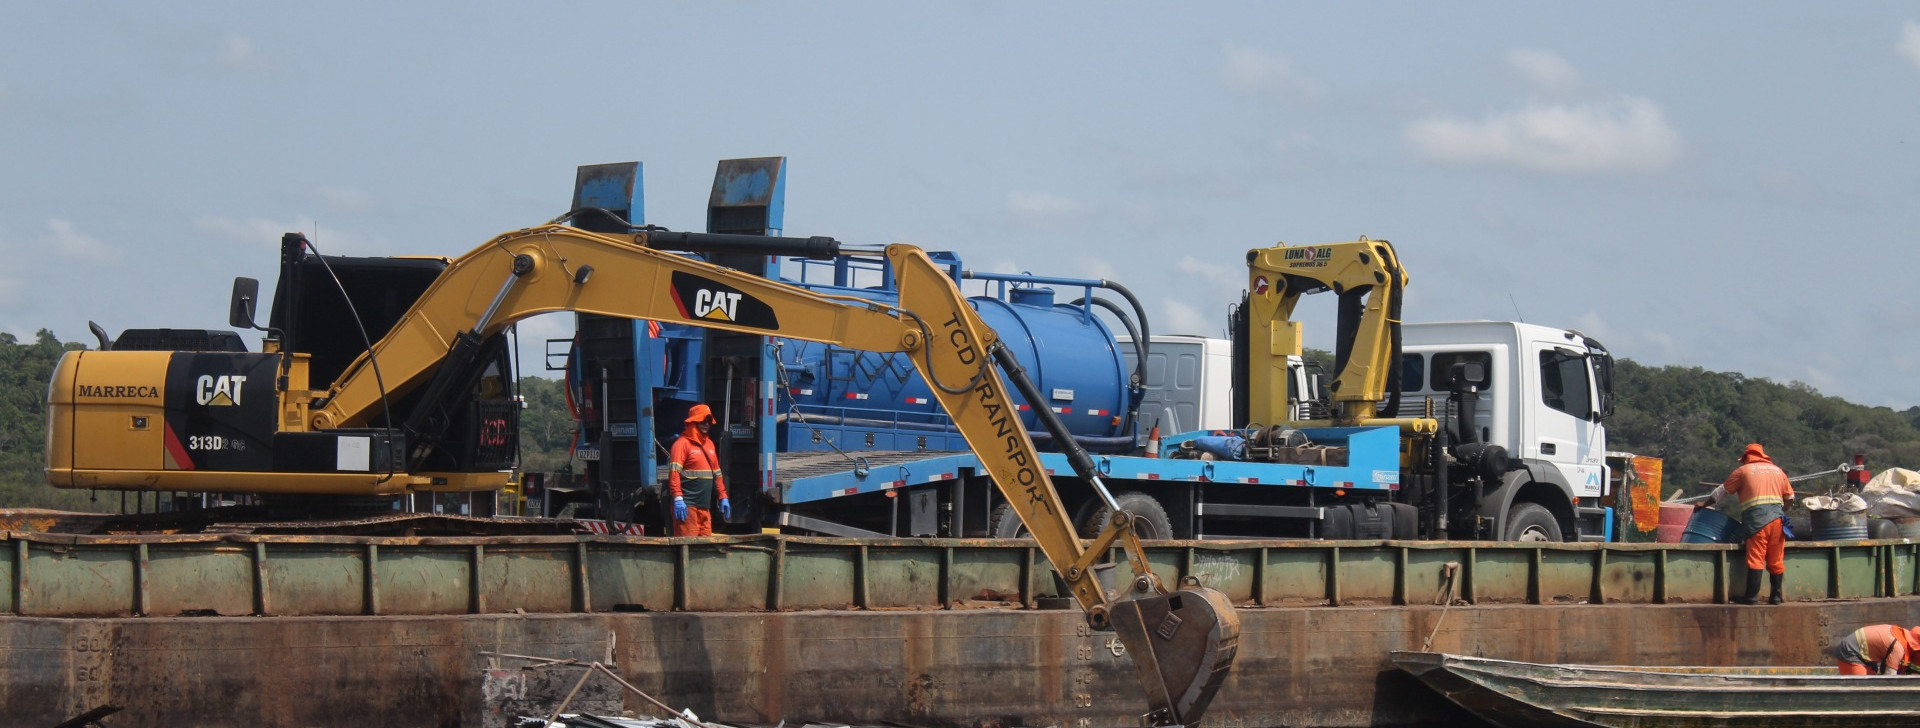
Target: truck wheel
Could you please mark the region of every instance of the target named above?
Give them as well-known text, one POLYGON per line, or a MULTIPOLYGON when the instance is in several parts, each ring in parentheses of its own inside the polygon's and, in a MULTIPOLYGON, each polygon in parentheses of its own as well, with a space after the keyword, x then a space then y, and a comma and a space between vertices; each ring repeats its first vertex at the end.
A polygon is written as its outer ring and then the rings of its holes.
MULTIPOLYGON (((1115 494, 1115 501, 1121 509, 1135 516, 1136 534, 1141 540, 1169 539, 1174 537, 1171 520, 1163 507, 1152 496, 1139 492, 1123 492, 1115 494)), ((1099 505, 1092 510, 1087 518, 1081 525, 1081 538, 1096 538, 1111 518, 1111 510, 1104 505, 1099 505)))
POLYGON ((1533 503, 1520 503, 1513 506, 1508 515, 1504 536, 1505 541, 1536 542, 1559 542, 1563 540, 1559 524, 1550 511, 1540 505, 1533 503))
POLYGON ((994 508, 991 515, 989 531, 992 538, 1011 539, 1031 538, 1031 534, 1019 516, 1009 503, 1001 503, 994 508))

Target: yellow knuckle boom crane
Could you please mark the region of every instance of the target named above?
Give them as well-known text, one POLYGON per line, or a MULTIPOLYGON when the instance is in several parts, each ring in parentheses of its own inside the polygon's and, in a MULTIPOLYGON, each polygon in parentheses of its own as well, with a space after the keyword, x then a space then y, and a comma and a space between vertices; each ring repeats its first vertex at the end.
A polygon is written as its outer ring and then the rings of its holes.
MULTIPOLYGON (((1117 507, 1090 459, 1046 406, 1034 407, 1079 475, 1093 485, 1114 515, 1093 540, 1082 543, 1018 415, 1006 381, 1029 402, 1045 401, 994 333, 920 248, 899 243, 884 248, 898 279, 899 306, 813 292, 674 253, 714 246, 770 254, 839 252, 834 240, 684 233, 644 228, 621 234, 595 233, 556 223, 505 233, 454 260, 398 259, 380 273, 400 298, 410 285, 420 293, 381 336, 346 357, 314 342, 328 336, 357 342, 340 322, 359 313, 297 303, 302 272, 321 259, 297 233, 283 239, 281 284, 263 352, 110 349, 68 352, 57 366, 50 389, 46 478, 61 488, 368 496, 424 490, 482 490, 504 485, 511 459, 499 451, 516 419, 501 333, 512 323, 545 312, 574 312, 679 323, 907 354, 1097 629, 1115 631, 1141 674, 1155 726, 1196 723, 1231 668, 1238 640, 1239 619, 1223 593, 1193 583, 1169 590, 1150 569, 1129 512, 1117 507), (1118 584, 1113 564, 1099 564, 1117 544, 1126 553, 1133 576, 1118 584)), ((253 328, 258 282, 236 280, 232 324, 253 328)))
POLYGON ((1248 251, 1251 366, 1248 403, 1251 422, 1277 423, 1291 420, 1287 413, 1288 356, 1299 358, 1304 352, 1301 323, 1291 318, 1301 296, 1330 290, 1338 299, 1334 372, 1329 388, 1334 402, 1331 426, 1406 424, 1392 416, 1392 402, 1384 419, 1377 410, 1381 402, 1399 394, 1394 368, 1398 363, 1398 338, 1404 289, 1409 280, 1389 241, 1364 239, 1328 244, 1269 247, 1248 251))

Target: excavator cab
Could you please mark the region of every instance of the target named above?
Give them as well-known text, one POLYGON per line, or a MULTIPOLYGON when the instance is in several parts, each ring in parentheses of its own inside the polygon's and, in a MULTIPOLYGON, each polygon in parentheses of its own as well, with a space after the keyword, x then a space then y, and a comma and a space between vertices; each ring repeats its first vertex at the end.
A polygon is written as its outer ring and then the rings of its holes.
MULTIPOLYGON (((435 257, 374 257, 322 256, 314 252, 304 235, 289 232, 282 239, 280 279, 272 299, 266 331, 270 351, 307 356, 309 388, 322 391, 331 387, 351 365, 391 331, 447 269, 449 260, 435 257)), ((378 426, 399 430, 405 435, 407 469, 416 471, 489 473, 514 467, 517 451, 519 410, 507 336, 501 332, 485 338, 476 357, 470 362, 447 361, 444 365, 463 369, 446 375, 467 395, 436 403, 424 403, 420 388, 392 399, 378 426)), ((230 326, 254 328, 259 283, 243 278, 235 283, 230 326)))

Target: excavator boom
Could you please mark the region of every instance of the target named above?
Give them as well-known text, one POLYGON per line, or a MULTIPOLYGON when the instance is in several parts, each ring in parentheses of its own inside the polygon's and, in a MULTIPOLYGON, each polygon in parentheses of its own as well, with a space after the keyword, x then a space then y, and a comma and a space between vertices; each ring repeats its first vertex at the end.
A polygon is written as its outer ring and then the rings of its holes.
MULTIPOLYGON (((1194 725, 1225 678, 1237 646, 1238 620, 1224 594, 1195 584, 1169 592, 1150 570, 1127 511, 1112 506, 1115 517, 1089 545, 1079 539, 994 362, 998 361, 1026 402, 1045 402, 951 280, 917 246, 887 246, 900 291, 898 307, 817 293, 655 248, 690 249, 726 238, 645 229, 609 235, 551 223, 504 234, 449 263, 385 335, 343 369, 325 390, 309 389, 305 355, 276 349, 258 355, 112 351, 70 352, 55 371, 47 475, 55 486, 195 491, 204 490, 369 495, 443 487, 462 476, 486 488, 485 473, 424 473, 413 467, 435 448, 437 427, 469 394, 487 362, 486 345, 513 322, 544 313, 566 311, 668 322, 824 342, 876 352, 903 352, 913 362, 1097 629, 1114 629, 1141 673, 1153 725, 1194 725), (179 432, 216 415, 252 429, 245 434, 271 457, 235 457, 223 436, 179 432), (1116 544, 1124 549, 1134 574, 1127 584, 1115 583, 1112 564, 1099 564, 1116 544), (222 458, 193 458, 202 446, 219 450, 222 458), (245 367, 245 375, 205 373, 222 368, 245 367), (406 416, 393 416, 395 402, 407 402, 406 416)), ((1047 407, 1035 407, 1078 471, 1113 505, 1090 460, 1047 407)), ((757 238, 727 244, 822 246, 832 240, 757 238)))

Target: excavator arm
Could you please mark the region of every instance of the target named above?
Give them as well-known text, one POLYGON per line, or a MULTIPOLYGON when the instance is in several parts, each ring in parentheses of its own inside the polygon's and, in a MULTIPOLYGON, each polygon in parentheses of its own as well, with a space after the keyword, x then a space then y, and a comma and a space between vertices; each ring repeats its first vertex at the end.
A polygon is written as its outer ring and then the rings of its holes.
MULTIPOLYGON (((313 428, 369 425, 382 397, 368 372, 375 357, 391 386, 418 386, 434 369, 447 370, 447 353, 497 333, 513 322, 542 312, 571 311, 670 322, 824 342, 861 350, 905 353, 919 371, 1097 629, 1115 629, 1145 680, 1151 710, 1146 716, 1158 726, 1195 723, 1231 668, 1239 622, 1224 594, 1197 585, 1169 592, 1150 569, 1128 513, 1114 505, 1091 461, 1048 408, 1034 407, 1064 445, 1076 470, 1106 498, 1115 517, 1091 544, 1082 544, 1023 424, 1010 392, 990 362, 998 362, 1028 402, 1046 401, 950 279, 917 246, 887 245, 900 296, 897 309, 861 299, 821 294, 655 249, 654 231, 611 236, 551 225, 508 233, 455 261, 368 359, 353 364, 312 415, 313 428), (1117 543, 1124 548, 1134 575, 1123 589, 1111 583, 1112 566, 1096 564, 1117 543)), ((684 244, 700 237, 672 232, 684 244)))
POLYGON ((1028 402, 1046 402, 954 284, 919 248, 903 244, 885 248, 901 293, 898 307, 811 291, 671 253, 723 244, 740 253, 838 252, 832 240, 706 235, 645 229, 609 235, 550 224, 507 233, 450 262, 383 338, 346 366, 325 392, 308 390, 304 354, 277 352, 212 357, 180 352, 73 352, 55 372, 47 477, 58 486, 372 495, 438 487, 472 487, 452 474, 414 472, 423 451, 433 448, 440 417, 462 404, 489 358, 482 344, 519 320, 544 313, 572 311, 810 340, 877 352, 906 353, 1097 629, 1115 629, 1143 677, 1154 725, 1195 724, 1226 677, 1237 645, 1238 619, 1224 594, 1194 584, 1170 592, 1150 570, 1129 513, 1116 507, 1090 460, 1048 407, 1033 407, 1065 448, 1076 472, 1094 486, 1116 515, 1090 544, 1079 540, 994 361, 1028 402), (233 450, 228 442, 192 433, 204 419, 245 409, 249 428, 271 428, 272 459, 233 450), (1099 564, 1118 543, 1133 569, 1129 582, 1117 585, 1112 564, 1099 564), (410 402, 405 419, 390 420, 391 404, 410 402), (164 440, 165 459, 140 454, 164 440), (202 373, 236 365, 247 374, 202 373), (279 451, 283 445, 300 447, 299 457, 279 451), (195 458, 214 447, 219 458, 195 458))

